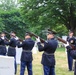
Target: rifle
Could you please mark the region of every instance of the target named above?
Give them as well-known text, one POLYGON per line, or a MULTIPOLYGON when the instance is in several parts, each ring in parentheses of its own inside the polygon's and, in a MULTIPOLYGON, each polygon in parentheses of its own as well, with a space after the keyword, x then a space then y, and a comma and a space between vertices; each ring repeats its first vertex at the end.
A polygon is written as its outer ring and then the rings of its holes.
MULTIPOLYGON (((6 34, 11 35, 10 33, 6 31, 4 31, 6 34)), ((23 42, 23 40, 19 38, 18 40, 22 42, 23 42)), ((11 36, 15 37, 17 36, 13 36, 13 35, 11 36)))
MULTIPOLYGON (((57 36, 54 37, 58 38, 56 39, 64 43, 65 44, 67 44, 67 41, 66 41, 61 38, 57 36)), ((69 45, 73 48, 71 49, 76 50, 75 46, 73 44, 69 43, 69 45)), ((49 29, 47 30, 50 31, 54 33, 54 34, 58 34, 56 32, 49 29)))
MULTIPOLYGON (((64 43, 65 44, 67 44, 67 42, 61 38, 57 36, 54 37, 58 38, 56 39, 64 43)), ((49 29, 47 30, 54 33, 52 34, 58 34, 56 32, 49 29)))
MULTIPOLYGON (((39 37, 35 34, 31 32, 26 32, 28 33, 32 36, 33 36, 37 38, 39 37)), ((40 39, 40 40, 43 44, 45 41, 45 40, 41 38, 40 39)))
POLYGON ((5 34, 9 34, 9 35, 11 34, 6 31, 4 31, 5 34))
POLYGON ((58 40, 63 43, 66 44, 67 44, 67 42, 61 38, 57 36, 56 35, 57 40, 58 40))

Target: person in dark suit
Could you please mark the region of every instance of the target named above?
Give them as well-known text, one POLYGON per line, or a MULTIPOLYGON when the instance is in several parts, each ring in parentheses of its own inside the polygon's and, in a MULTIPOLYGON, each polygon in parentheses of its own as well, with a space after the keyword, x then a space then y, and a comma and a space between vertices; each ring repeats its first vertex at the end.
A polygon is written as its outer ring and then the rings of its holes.
POLYGON ((10 41, 7 41, 6 44, 7 45, 9 46, 8 49, 7 55, 13 57, 14 57, 14 61, 15 69, 15 75, 17 73, 17 69, 16 58, 16 49, 18 38, 16 37, 16 33, 15 32, 11 32, 10 35, 11 39, 10 37, 10 41))
POLYGON ((5 45, 7 44, 5 44, 6 38, 5 33, 3 31, 0 35, 0 55, 6 56, 7 50, 5 45))
MULTIPOLYGON (((67 54, 68 66, 69 71, 72 71, 73 65, 73 59, 67 49, 67 54)), ((75 42, 75 37, 73 36, 73 32, 71 31, 69 31, 69 36, 67 38, 67 42, 71 44, 74 44, 75 42)))
MULTIPOLYGON (((69 40, 68 39, 69 43, 70 44, 66 44, 67 51, 72 60, 74 59, 75 60, 74 65, 74 75, 76 75, 76 39, 73 35, 73 34, 72 30, 70 33, 70 37, 71 35, 72 37, 69 38, 68 36, 69 40)), ((72 70, 72 65, 70 66, 71 68, 71 72, 72 70)), ((74 61, 69 62, 72 63, 74 61)))
POLYGON ((38 45, 38 48, 41 53, 41 51, 44 51, 42 56, 42 61, 41 61, 41 64, 43 65, 44 75, 55 75, 55 56, 54 55, 58 45, 58 43, 56 39, 54 38, 54 35, 53 32, 48 32, 48 34, 47 34, 47 42, 44 42, 43 45, 41 43, 39 38, 37 38, 37 41, 38 42, 37 45, 38 45), (44 45, 44 46, 43 46, 44 45))
POLYGON ((32 48, 33 48, 35 43, 31 38, 30 34, 28 33, 25 34, 25 40, 21 43, 23 44, 18 43, 18 47, 21 48, 21 46, 23 50, 22 51, 21 60, 21 64, 20 75, 24 75, 25 69, 27 66, 28 74, 29 75, 33 75, 32 68, 32 59, 33 61, 32 52, 32 48))

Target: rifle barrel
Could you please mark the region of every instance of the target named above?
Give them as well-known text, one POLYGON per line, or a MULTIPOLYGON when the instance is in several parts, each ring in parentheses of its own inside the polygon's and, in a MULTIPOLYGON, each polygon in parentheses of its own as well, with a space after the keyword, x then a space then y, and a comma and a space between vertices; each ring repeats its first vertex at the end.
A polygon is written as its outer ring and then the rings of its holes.
POLYGON ((67 42, 61 38, 57 36, 56 37, 57 39, 62 42, 66 44, 67 44, 67 42))

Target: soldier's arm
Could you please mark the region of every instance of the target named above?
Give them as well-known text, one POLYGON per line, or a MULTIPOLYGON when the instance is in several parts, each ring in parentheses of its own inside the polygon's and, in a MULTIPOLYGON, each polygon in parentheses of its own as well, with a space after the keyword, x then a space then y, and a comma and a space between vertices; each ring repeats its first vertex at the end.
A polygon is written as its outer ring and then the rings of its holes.
POLYGON ((47 49, 48 45, 48 43, 41 44, 40 41, 38 44, 37 42, 38 48, 38 50, 41 51, 45 51, 47 49))
POLYGON ((0 42, 4 41, 4 39, 3 41, 0 37, 0 42))
POLYGON ((23 47, 25 44, 24 40, 22 43, 18 42, 17 44, 18 48, 23 47))
POLYGON ((7 45, 10 45, 12 43, 13 39, 8 40, 10 41, 5 41, 6 46, 7 45))

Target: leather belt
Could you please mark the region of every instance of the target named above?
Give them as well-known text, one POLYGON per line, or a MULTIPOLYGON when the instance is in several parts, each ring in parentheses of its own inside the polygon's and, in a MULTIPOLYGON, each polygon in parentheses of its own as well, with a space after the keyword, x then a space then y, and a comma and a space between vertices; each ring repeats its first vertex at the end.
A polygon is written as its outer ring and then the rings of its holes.
POLYGON ((44 52, 44 54, 49 55, 54 55, 54 53, 50 53, 44 52))

